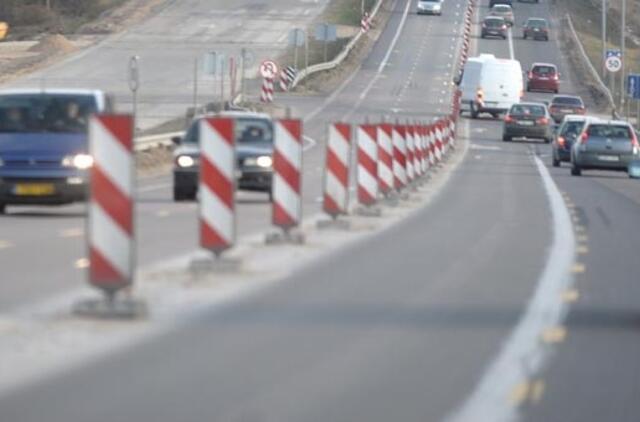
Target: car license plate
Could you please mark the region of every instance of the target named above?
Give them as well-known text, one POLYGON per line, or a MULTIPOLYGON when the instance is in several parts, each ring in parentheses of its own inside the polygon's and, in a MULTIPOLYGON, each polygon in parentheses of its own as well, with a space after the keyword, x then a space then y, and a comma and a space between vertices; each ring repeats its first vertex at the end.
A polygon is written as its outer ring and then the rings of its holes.
POLYGON ((573 113, 573 110, 571 109, 562 109, 561 111, 564 113, 573 113))
POLYGON ((614 162, 618 162, 620 160, 618 156, 608 155, 600 155, 602 156, 598 156, 598 159, 602 161, 614 162))
POLYGON ((521 121, 517 122, 521 125, 526 126, 533 126, 534 122, 533 121, 525 120, 523 121, 521 121))
POLYGON ((55 186, 52 184, 24 183, 26 184, 17 184, 14 189, 15 195, 22 196, 42 196, 53 195, 55 192, 55 186))

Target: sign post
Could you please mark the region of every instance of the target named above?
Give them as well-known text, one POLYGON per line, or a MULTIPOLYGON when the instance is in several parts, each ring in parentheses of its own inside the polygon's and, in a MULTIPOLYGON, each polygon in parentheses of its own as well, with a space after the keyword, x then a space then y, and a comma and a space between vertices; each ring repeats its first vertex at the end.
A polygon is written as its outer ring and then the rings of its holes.
POLYGON ((636 101, 636 126, 640 126, 640 74, 629 74, 627 77, 627 95, 636 101))
POLYGON ((611 84, 611 92, 615 94, 615 78, 616 80, 615 74, 622 69, 622 54, 621 50, 615 49, 610 49, 606 51, 605 64, 605 69, 609 72, 610 76, 611 84))
POLYGON ((297 70, 298 66, 298 50, 301 46, 305 45, 306 34, 304 30, 299 28, 293 28, 289 34, 289 45, 294 47, 294 64, 297 70))
POLYGON ((137 116, 137 93, 139 88, 140 82, 139 60, 139 56, 135 55, 130 58, 129 62, 128 71, 128 81, 129 87, 132 93, 132 106, 133 110, 132 112, 134 124, 133 126, 135 135, 135 124, 137 116))
POLYGON ((327 52, 328 42, 334 42, 337 38, 337 31, 336 26, 331 24, 326 23, 322 23, 316 26, 315 39, 323 42, 323 46, 324 62, 327 62, 327 52))

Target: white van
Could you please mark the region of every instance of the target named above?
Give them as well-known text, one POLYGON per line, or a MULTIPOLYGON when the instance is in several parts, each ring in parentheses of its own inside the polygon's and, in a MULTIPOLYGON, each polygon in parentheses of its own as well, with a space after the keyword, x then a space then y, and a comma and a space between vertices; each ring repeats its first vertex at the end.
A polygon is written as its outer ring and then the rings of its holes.
POLYGON ((516 60, 500 59, 491 54, 483 54, 477 57, 469 58, 464 67, 461 80, 457 81, 462 94, 461 99, 461 111, 469 111, 472 118, 476 118, 481 113, 488 113, 497 118, 499 114, 504 113, 509 110, 512 105, 520 101, 524 93, 523 74, 520 62, 516 60))

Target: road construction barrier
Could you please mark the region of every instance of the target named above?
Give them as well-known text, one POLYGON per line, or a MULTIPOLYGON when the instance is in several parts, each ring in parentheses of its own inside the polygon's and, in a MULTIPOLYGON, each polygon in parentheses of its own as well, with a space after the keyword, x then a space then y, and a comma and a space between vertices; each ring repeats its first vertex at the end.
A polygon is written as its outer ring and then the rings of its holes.
POLYGON ((393 127, 392 137, 393 149, 393 162, 394 188, 398 191, 404 189, 407 184, 406 161, 406 131, 404 126, 396 123, 393 127))
POLYGON ((441 122, 438 120, 435 124, 435 149, 436 161, 439 162, 442 160, 443 146, 443 133, 441 127, 441 122))
POLYGON ((390 194, 394 186, 393 159, 392 128, 392 124, 383 123, 383 124, 378 125, 377 142, 378 140, 378 170, 379 192, 386 196, 390 194))
POLYGON ((279 80, 279 84, 281 91, 288 91, 292 83, 295 79, 297 71, 293 66, 288 66, 283 68, 280 72, 279 80))
POLYGON ((275 121, 274 127, 275 138, 274 145, 273 166, 274 170, 272 192, 273 199, 272 210, 272 223, 286 232, 300 224, 302 217, 301 188, 302 154, 302 125, 299 119, 282 119, 275 121))
POLYGON ((436 156, 436 139, 435 124, 431 124, 430 126, 429 124, 429 160, 430 166, 434 166, 435 165, 437 161, 436 156))
POLYGON ((110 298, 119 290, 132 284, 134 272, 135 239, 134 234, 134 207, 133 194, 135 190, 135 165, 133 145, 133 119, 131 115, 104 115, 95 115, 90 119, 89 130, 90 155, 83 158, 88 166, 93 162, 90 172, 90 192, 88 225, 89 267, 89 283, 103 290, 110 298))
POLYGON ((378 172, 378 162, 377 129, 376 125, 367 124, 359 126, 357 130, 357 193, 358 201, 361 205, 370 206, 376 203, 378 195, 378 186, 379 184, 377 176, 378 172))
POLYGON ((419 140, 420 160, 419 165, 421 170, 421 174, 423 175, 427 174, 428 168, 428 157, 427 144, 426 129, 425 125, 421 124, 418 126, 419 136, 419 140))
POLYGON ((337 218, 340 214, 346 214, 348 210, 349 190, 349 169, 351 153, 351 125, 343 123, 335 123, 329 125, 328 141, 326 152, 326 161, 324 183, 323 210, 333 218, 337 218))
POLYGON ((415 163, 415 143, 413 125, 406 125, 405 128, 406 139, 407 153, 406 163, 407 179, 409 183, 413 182, 416 178, 415 163))
POLYGON ((269 103, 273 102, 274 96, 274 86, 272 78, 263 78, 263 82, 261 90, 261 102, 265 103, 269 103))
POLYGON ((371 27, 371 18, 368 12, 365 12, 362 18, 361 19, 361 30, 364 34, 365 33, 369 31, 371 27))
POLYGON ((236 166, 235 149, 234 122, 232 118, 206 118, 199 121, 199 143, 201 151, 200 167, 199 196, 200 205, 199 210, 200 246, 204 249, 211 251, 217 256, 234 245, 235 239, 235 170, 236 166))

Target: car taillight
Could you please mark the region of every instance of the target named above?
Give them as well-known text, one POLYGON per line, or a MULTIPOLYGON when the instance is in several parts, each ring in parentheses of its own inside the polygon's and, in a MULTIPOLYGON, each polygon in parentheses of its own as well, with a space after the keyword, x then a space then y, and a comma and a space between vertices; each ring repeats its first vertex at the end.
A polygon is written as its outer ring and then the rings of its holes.
POLYGON ((589 136, 587 132, 584 132, 581 136, 580 140, 581 144, 586 144, 588 140, 589 136))
POLYGON ((634 130, 632 130, 632 138, 631 140, 632 146, 635 150, 636 149, 640 147, 636 134, 634 130))
POLYGON ((540 125, 544 125, 548 124, 548 119, 545 117, 544 117, 536 120, 536 123, 540 125))
POLYGON ((528 74, 528 78, 531 79, 533 78, 533 72, 530 71, 528 74))
POLYGON ((557 73, 553 75, 553 79, 555 80, 559 80, 557 79, 559 78, 557 73))
POLYGON ((505 30, 507 29, 507 25, 502 25, 502 29, 505 30))
POLYGON ((554 111, 557 110, 558 107, 554 105, 549 108, 550 111, 554 111))
POLYGON ((483 23, 482 26, 482 28, 486 28, 487 27, 485 23, 483 23))
POLYGON ((586 112, 587 111, 583 108, 579 108, 578 110, 577 108, 577 113, 580 114, 585 114, 586 112))
POLYGON ((565 145, 565 141, 566 142, 564 137, 560 136, 557 139, 558 144, 562 147, 566 146, 565 145))
POLYGON ((506 115, 504 119, 505 123, 509 123, 513 121, 513 119, 510 115, 506 115))

